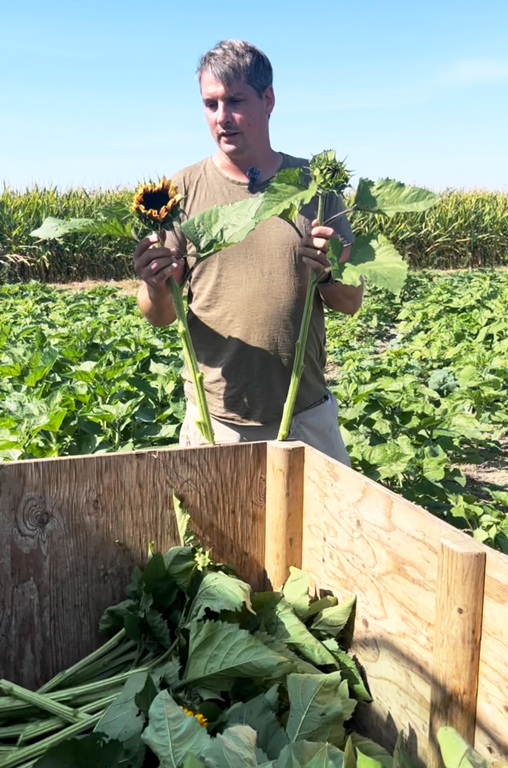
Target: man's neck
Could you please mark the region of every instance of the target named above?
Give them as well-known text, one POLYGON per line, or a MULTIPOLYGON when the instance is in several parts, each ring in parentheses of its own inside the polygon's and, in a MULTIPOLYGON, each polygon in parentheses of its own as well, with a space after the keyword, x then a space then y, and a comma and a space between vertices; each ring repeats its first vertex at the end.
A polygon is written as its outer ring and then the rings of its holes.
POLYGON ((229 157, 222 152, 217 152, 212 158, 215 165, 223 174, 236 181, 240 181, 245 182, 250 180, 246 172, 253 167, 257 168, 261 172, 257 182, 264 181, 272 177, 279 169, 282 163, 282 155, 270 148, 267 152, 262 155, 255 158, 243 158, 236 160, 229 157))

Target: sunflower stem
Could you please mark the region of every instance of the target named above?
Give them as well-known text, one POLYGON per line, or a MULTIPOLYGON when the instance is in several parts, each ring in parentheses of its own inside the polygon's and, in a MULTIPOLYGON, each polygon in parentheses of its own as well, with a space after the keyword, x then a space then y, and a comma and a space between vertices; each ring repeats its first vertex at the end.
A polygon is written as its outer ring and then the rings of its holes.
MULTIPOLYGON (((286 440, 290 432, 294 409, 305 365, 304 359, 313 307, 315 292, 318 281, 318 274, 312 269, 310 272, 304 308, 300 328, 299 336, 296 343, 295 356, 287 398, 284 405, 282 417, 277 438, 280 441, 286 440)), ((318 201, 317 222, 320 226, 323 222, 325 194, 318 192, 318 201)))
POLYGON ((98 659, 102 658, 119 644, 126 636, 125 629, 121 629, 118 633, 96 650, 66 670, 59 673, 36 691, 40 694, 53 690, 74 675, 88 667, 98 659))
POLYGON ((198 419, 196 423, 201 433, 209 443, 215 444, 215 440, 213 428, 210 415, 208 408, 204 386, 204 377, 199 368, 189 329, 180 286, 176 282, 173 276, 170 276, 169 282, 176 314, 177 318, 178 330, 182 343, 184 357, 189 373, 194 385, 198 415, 198 419))

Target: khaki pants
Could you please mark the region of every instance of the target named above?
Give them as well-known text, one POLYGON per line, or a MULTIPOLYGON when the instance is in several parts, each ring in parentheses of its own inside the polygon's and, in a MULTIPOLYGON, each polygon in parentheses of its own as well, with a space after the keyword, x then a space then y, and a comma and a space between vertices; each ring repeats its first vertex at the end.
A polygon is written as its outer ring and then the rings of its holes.
MULTIPOLYGON (((348 466, 351 464, 339 430, 338 421, 338 404, 333 394, 329 393, 325 402, 294 415, 288 439, 301 441, 348 466)), ((244 426, 217 420, 212 418, 216 444, 276 440, 280 424, 271 424, 259 426, 244 426)), ((187 401, 187 410, 180 432, 179 443, 181 447, 194 447, 208 444, 195 423, 198 414, 197 409, 191 402, 187 401)))

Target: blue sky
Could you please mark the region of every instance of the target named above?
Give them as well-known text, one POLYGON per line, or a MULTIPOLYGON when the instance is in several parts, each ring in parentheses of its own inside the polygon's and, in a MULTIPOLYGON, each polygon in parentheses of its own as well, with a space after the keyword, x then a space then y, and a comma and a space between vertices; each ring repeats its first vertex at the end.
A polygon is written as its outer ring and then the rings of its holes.
POLYGON ((15 2, 0 3, 0 180, 18 190, 34 184, 97 187, 134 186, 138 181, 171 173, 215 151, 203 116, 195 71, 199 56, 223 38, 245 38, 265 51, 273 63, 277 104, 271 122, 273 148, 304 157, 333 147, 359 177, 391 177, 436 189, 476 187, 508 191, 508 4, 506 0, 475 2, 447 0, 421 2, 362 0, 311 3, 300 0, 259 0, 246 4, 229 0, 146 3, 129 0, 19 0, 15 2))

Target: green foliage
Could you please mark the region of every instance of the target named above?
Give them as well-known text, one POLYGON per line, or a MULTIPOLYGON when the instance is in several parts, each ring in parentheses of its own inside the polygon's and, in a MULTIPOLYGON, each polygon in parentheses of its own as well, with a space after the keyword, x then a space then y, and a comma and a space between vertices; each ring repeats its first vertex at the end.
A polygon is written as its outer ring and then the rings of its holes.
MULTIPOLYGON (((79 233, 69 235, 62 241, 34 241, 30 234, 48 215, 59 219, 80 218, 96 218, 101 211, 114 209, 119 213, 132 200, 133 190, 87 190, 80 188, 64 191, 35 187, 18 193, 6 187, 0 194, 0 281, 9 282, 32 279, 65 283, 73 280, 94 279, 123 279, 132 277, 132 246, 122 233, 117 237, 79 233)), ((355 211, 351 216, 354 230, 358 235, 368 231, 384 234, 402 254, 411 267, 440 269, 508 264, 508 193, 471 190, 445 192, 436 206, 422 213, 398 214, 375 221, 374 231, 372 219, 367 225, 367 214, 355 211)), ((351 203, 352 194, 345 199, 351 203)))
POLYGON ((81 218, 95 219, 104 211, 114 210, 119 214, 132 199, 132 191, 123 189, 101 190, 88 190, 81 188, 60 191, 56 188, 41 188, 36 186, 23 192, 16 192, 5 186, 0 195, 0 282, 15 282, 33 279, 49 282, 67 282, 86 279, 116 280, 133 277, 132 262, 132 245, 122 236, 116 237, 84 232, 71 233, 63 240, 37 241, 29 235, 47 216, 60 219, 81 218))
POLYGON ((113 287, 103 287, 87 293, 76 293, 31 284, 0 288, 2 319, 0 334, 0 459, 18 459, 81 454, 175 444, 184 409, 181 375, 180 345, 174 328, 154 329, 140 315, 133 297, 122 296, 113 287))
MULTIPOLYGON (((418 213, 401 214, 397 213, 390 217, 379 217, 375 220, 367 213, 356 211, 351 214, 352 227, 356 234, 368 233, 385 235, 401 253, 411 268, 454 269, 458 268, 491 267, 508 264, 508 194, 501 192, 450 190, 442 194, 438 203, 428 210, 418 213)), ((352 195, 347 197, 348 206, 352 201, 352 195)))
POLYGON ((338 398, 342 430, 355 468, 470 533, 477 539, 508 552, 508 528, 506 487, 466 485, 466 476, 458 466, 499 458, 507 432, 508 326, 505 309, 508 298, 508 275, 502 271, 443 275, 411 275, 399 302, 390 304, 374 290, 357 316, 345 319, 330 315, 328 319, 329 362, 337 369, 333 390, 338 398))
POLYGON ((435 193, 422 188, 407 186, 398 181, 390 179, 382 179, 375 182, 363 178, 359 180, 354 200, 354 208, 369 213, 383 214, 389 217, 397 213, 419 212, 424 211, 432 207, 438 202, 439 198, 435 193))

